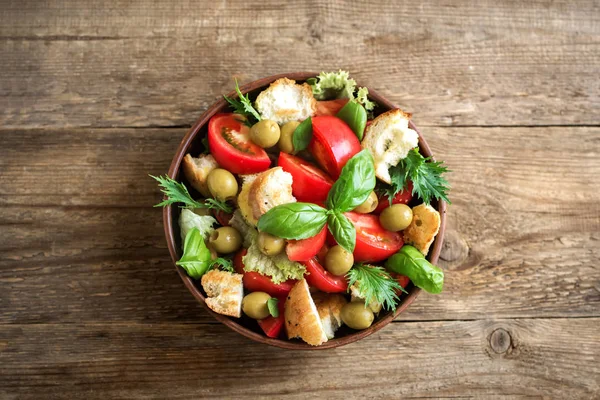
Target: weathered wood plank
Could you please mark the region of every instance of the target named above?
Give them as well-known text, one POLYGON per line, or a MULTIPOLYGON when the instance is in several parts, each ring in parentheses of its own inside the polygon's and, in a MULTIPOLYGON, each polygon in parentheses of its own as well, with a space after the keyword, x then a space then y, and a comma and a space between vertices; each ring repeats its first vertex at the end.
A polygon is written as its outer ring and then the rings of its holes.
POLYGON ((340 1, 281 2, 275 0, 252 2, 236 0, 224 2, 186 1, 166 5, 149 0, 113 1, 109 6, 89 0, 68 4, 58 0, 31 3, 3 0, 0 16, 0 125, 7 127, 124 126, 174 126, 191 124, 216 97, 232 89, 232 75, 239 76, 242 82, 285 71, 347 68, 362 82, 378 90, 412 113, 419 125, 598 125, 597 110, 600 105, 600 81, 596 78, 600 67, 600 9, 597 1, 542 1, 520 2, 474 1, 403 3, 384 1, 340 1))
MULTIPOLYGON (((3 233, 0 242, 0 300, 8 311, 0 314, 0 321, 10 323, 100 321, 211 321, 179 282, 168 256, 162 234, 160 210, 150 208, 160 197, 154 183, 145 173, 158 174, 165 170, 184 130, 148 129, 100 129, 87 130, 1 132, 0 139, 0 225, 3 233)), ((470 319, 492 317, 517 317, 600 316, 600 204, 597 189, 600 184, 600 128, 430 128, 425 131, 435 152, 453 168, 447 245, 440 264, 447 269, 446 291, 440 296, 424 295, 400 318, 407 320, 470 319)))
POLYGON ((590 399, 600 397, 600 342, 597 330, 600 319, 555 319, 396 323, 372 337, 346 347, 322 352, 291 352, 256 344, 218 325, 164 324, 81 324, 0 325, 0 344, 3 348, 0 366, 0 393, 5 398, 173 398, 238 398, 245 395, 254 398, 302 398, 310 397, 345 398, 490 398, 551 398, 590 399))

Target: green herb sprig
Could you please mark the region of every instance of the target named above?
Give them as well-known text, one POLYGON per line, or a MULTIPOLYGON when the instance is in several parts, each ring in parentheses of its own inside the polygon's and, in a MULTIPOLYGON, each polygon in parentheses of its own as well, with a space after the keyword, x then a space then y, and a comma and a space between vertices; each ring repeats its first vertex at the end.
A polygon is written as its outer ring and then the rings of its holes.
POLYGON ((241 91, 237 79, 235 79, 235 89, 237 93, 239 100, 234 99, 227 96, 223 96, 226 101, 230 104, 236 114, 244 115, 248 119, 244 123, 250 126, 252 125, 252 121, 256 122, 261 120, 261 117, 257 110, 254 108, 248 94, 244 95, 241 91))
POLYGON ((177 203, 182 203, 189 208, 206 208, 219 210, 225 213, 229 213, 233 212, 232 206, 220 200, 210 198, 206 199, 202 202, 193 199, 184 184, 178 182, 167 176, 157 176, 149 176, 159 182, 159 187, 161 187, 161 191, 167 198, 153 207, 163 207, 177 203))
POLYGON ((374 300, 379 303, 387 310, 395 310, 397 301, 399 300, 398 291, 405 292, 401 285, 382 267, 362 264, 358 264, 353 266, 346 275, 349 287, 356 283, 356 287, 361 297, 365 299, 366 306, 374 300))
POLYGON ((433 198, 444 201, 450 204, 447 194, 450 188, 448 182, 442 174, 450 171, 443 164, 443 162, 433 162, 430 158, 426 158, 420 154, 418 148, 410 150, 407 157, 401 160, 398 165, 390 168, 389 170, 391 178, 391 188, 386 191, 391 202, 393 197, 407 186, 409 179, 413 184, 413 195, 416 194, 422 199, 424 203, 429 204, 433 198))

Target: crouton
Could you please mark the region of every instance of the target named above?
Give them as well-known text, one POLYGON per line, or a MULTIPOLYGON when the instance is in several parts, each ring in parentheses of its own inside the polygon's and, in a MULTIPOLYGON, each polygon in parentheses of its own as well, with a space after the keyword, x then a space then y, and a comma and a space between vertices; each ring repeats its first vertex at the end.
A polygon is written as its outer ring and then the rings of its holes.
POLYGON ((423 255, 427 255, 430 247, 439 231, 441 220, 439 212, 429 205, 421 204, 412 208, 413 218, 411 223, 403 232, 404 239, 405 243, 412 245, 420 251, 423 255))
POLYGON ((296 338, 300 338, 310 345, 316 346, 326 342, 328 339, 319 315, 319 313, 311 296, 308 285, 305 279, 300 280, 302 281, 297 282, 289 293, 285 306, 285 310, 284 314, 287 333, 289 339, 296 338))
POLYGON ((211 270, 202 276, 201 281, 202 286, 207 295, 205 302, 210 309, 217 313, 238 318, 241 317, 243 294, 242 274, 232 273, 226 271, 216 270, 211 270))
POLYGON ((324 330, 328 339, 334 338, 335 333, 342 324, 341 313, 342 308, 347 302, 344 296, 337 294, 332 294, 320 292, 312 295, 313 300, 317 309, 324 330))
MULTIPOLYGON (((366 299, 360 294, 358 286, 358 282, 356 282, 350 286, 351 302, 365 302, 366 299)), ((369 302, 368 307, 372 312, 376 314, 380 312, 382 308, 382 304, 378 302, 373 298, 369 302)))
POLYGON ((411 115, 406 113, 399 109, 394 109, 380 115, 373 120, 373 123, 366 128, 364 138, 361 144, 363 149, 368 149, 373 154, 376 177, 390 185, 391 179, 389 172, 389 168, 398 164, 401 159, 405 158, 410 150, 418 146, 418 133, 407 126, 411 115))
POLYGON ((242 216, 250 225, 255 227, 258 222, 258 218, 253 217, 253 212, 249 202, 249 196, 252 184, 256 178, 256 175, 246 175, 242 179, 243 181, 242 188, 238 196, 237 201, 238 206, 240 210, 242 216))
POLYGON ((210 172, 216 168, 218 168, 218 164, 212 155, 201 155, 197 158, 192 157, 190 154, 185 154, 187 155, 183 158, 182 167, 186 178, 194 189, 198 190, 204 197, 210 197, 211 195, 207 183, 207 178, 210 172))
POLYGON ((292 175, 285 171, 280 167, 275 167, 259 174, 256 179, 252 182, 248 196, 248 202, 252 211, 252 219, 257 220, 268 211, 278 205, 296 202, 296 198, 292 194, 292 175))
POLYGON ((263 118, 272 120, 281 125, 291 121, 301 121, 316 114, 317 102, 313 95, 311 87, 305 83, 301 85, 292 80, 285 78, 281 78, 272 83, 268 88, 260 93, 255 102, 257 109, 263 118))

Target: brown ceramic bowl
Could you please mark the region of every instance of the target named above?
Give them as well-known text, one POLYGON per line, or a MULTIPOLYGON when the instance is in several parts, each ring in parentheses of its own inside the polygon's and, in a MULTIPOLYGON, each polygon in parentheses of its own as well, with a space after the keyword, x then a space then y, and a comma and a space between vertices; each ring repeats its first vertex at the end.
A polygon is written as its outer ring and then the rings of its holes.
MULTIPOLYGON (((322 350, 342 346, 364 338, 378 331, 388 324, 414 301, 421 290, 411 284, 407 287, 408 294, 402 296, 401 301, 395 312, 386 312, 381 314, 369 329, 358 331, 354 331, 344 326, 336 333, 336 337, 320 346, 311 346, 299 340, 273 339, 264 335, 255 321, 245 317, 236 319, 215 313, 206 306, 204 296, 200 284, 189 277, 183 268, 176 266, 177 270, 184 284, 191 293, 205 308, 216 319, 235 331, 257 342, 288 349, 315 350, 322 350)), ((179 179, 181 162, 184 156, 190 151, 194 156, 199 153, 201 148, 201 140, 207 133, 207 125, 211 117, 217 113, 228 112, 228 104, 221 98, 214 104, 200 117, 183 138, 174 157, 168 172, 168 176, 174 179, 179 179)), ((163 217, 165 233, 170 254, 174 264, 181 256, 181 243, 178 222, 179 211, 178 207, 166 206, 163 211, 163 217)), ((301 82, 318 74, 306 72, 297 72, 267 77, 247 84, 240 88, 244 94, 249 92, 255 95, 277 79, 285 77, 301 82)), ((446 204, 442 201, 432 204, 441 214, 441 227, 428 256, 429 261, 435 264, 438 259, 442 245, 446 221, 446 204)), ((369 97, 378 104, 377 114, 397 107, 389 101, 369 88, 369 97)), ((424 138, 411 121, 409 126, 419 133, 419 145, 421 153, 427 156, 432 156, 431 151, 424 138)), ((181 180, 186 184, 185 177, 181 173, 181 180)), ((228 95, 235 96, 235 91, 228 95)))

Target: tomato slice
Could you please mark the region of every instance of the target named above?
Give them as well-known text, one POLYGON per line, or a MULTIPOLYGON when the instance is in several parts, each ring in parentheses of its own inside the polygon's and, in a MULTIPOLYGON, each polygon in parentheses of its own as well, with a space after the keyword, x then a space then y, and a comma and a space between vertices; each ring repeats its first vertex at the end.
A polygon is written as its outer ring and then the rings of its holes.
POLYGON ((285 171, 291 174, 293 179, 292 186, 292 192, 298 201, 307 202, 324 202, 334 182, 322 171, 312 164, 298 157, 283 152, 279 154, 278 165, 285 171))
POLYGON ((307 239, 297 240, 289 240, 286 246, 286 254, 291 261, 307 261, 317 255, 323 246, 324 246, 327 235, 327 226, 324 226, 322 230, 316 235, 307 239))
POLYGON ((312 118, 313 132, 313 136, 309 146, 309 150, 313 155, 321 167, 331 176, 336 179, 340 176, 341 170, 348 160, 361 150, 360 142, 352 130, 345 122, 338 118, 333 116, 317 116, 312 118))
POLYGON ((326 115, 336 115, 347 103, 350 99, 337 99, 335 100, 321 101, 317 101, 316 116, 326 115))
POLYGON ((245 125, 239 120, 240 116, 230 113, 228 114, 217 114, 210 119, 208 127, 208 139, 210 152, 220 166, 233 173, 240 174, 246 174, 257 173, 265 170, 270 167, 271 162, 267 154, 263 149, 252 142, 249 136, 249 127, 245 125))
POLYGON ((254 271, 244 271, 244 265, 242 259, 248 250, 242 249, 234 256, 234 266, 237 273, 243 274, 243 284, 244 288, 251 292, 256 291, 261 291, 270 294, 271 296, 281 298, 287 296, 287 295, 297 281, 295 280, 289 280, 276 285, 270 278, 254 271))
POLYGON ((284 313, 284 307, 286 299, 285 297, 279 299, 278 306, 279 313, 278 317, 274 317, 270 316, 261 320, 257 321, 266 336, 273 338, 277 338, 280 334, 284 325, 285 318, 284 313))
POLYGON ((303 263, 306 267, 307 273, 304 277, 309 285, 324 292, 331 293, 336 293, 347 292, 348 284, 344 276, 337 276, 332 274, 325 270, 323 266, 314 258, 313 258, 303 263))
MULTIPOLYGON (((403 190, 397 193, 392 200, 392 204, 405 204, 409 203, 412 199, 412 195, 413 185, 411 181, 408 181, 407 187, 403 190)), ((378 198, 379 202, 377 208, 372 212, 376 214, 380 214, 383 210, 391 205, 389 199, 387 195, 379 195, 378 198)))
POLYGON ((377 262, 382 261, 399 251, 403 244, 403 239, 399 233, 385 230, 380 224, 378 216, 370 214, 361 214, 352 212, 344 213, 354 225, 356 230, 356 246, 353 254, 355 262, 377 262))

